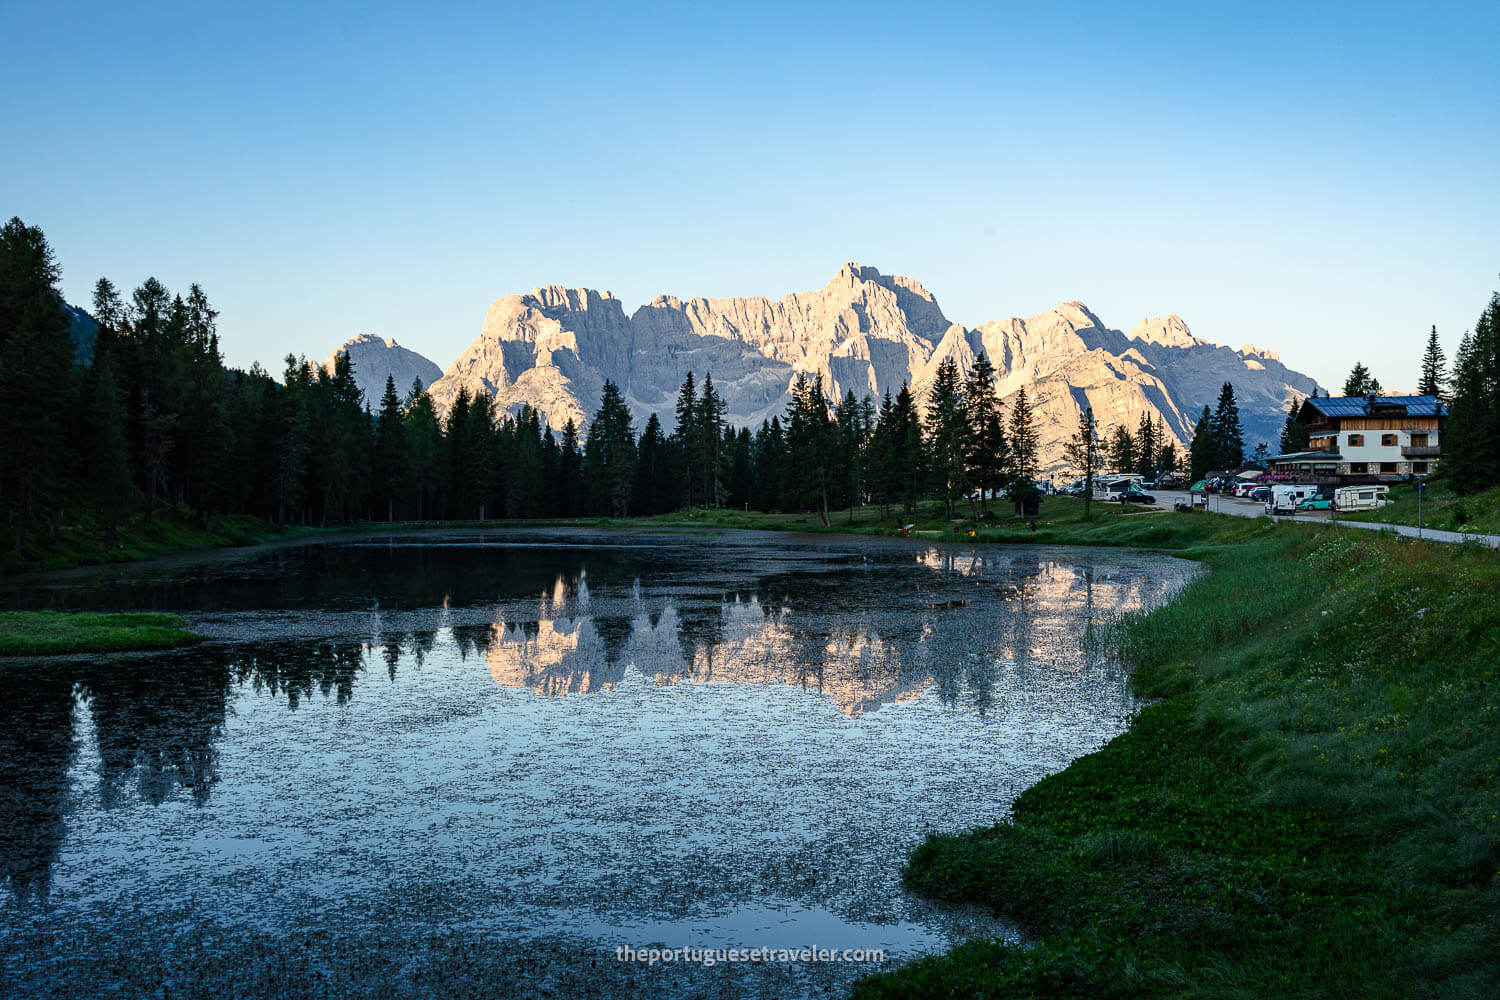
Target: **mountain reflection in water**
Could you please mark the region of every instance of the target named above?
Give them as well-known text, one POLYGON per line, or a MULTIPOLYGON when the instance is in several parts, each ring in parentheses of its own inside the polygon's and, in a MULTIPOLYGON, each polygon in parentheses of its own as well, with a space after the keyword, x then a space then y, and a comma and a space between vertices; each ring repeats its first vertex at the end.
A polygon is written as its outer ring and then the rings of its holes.
MULTIPOLYGON (((535 952, 518 942, 547 939, 554 981, 579 983, 607 965, 598 957, 652 929, 693 940, 780 926, 781 914, 802 914, 787 930, 882 946, 901 959, 964 937, 969 917, 924 906, 900 888, 900 859, 925 832, 995 823, 1019 791, 1119 732, 1135 706, 1122 670, 1091 658, 1096 619, 1164 600, 1195 568, 1156 554, 1030 549, 975 551, 885 543, 734 536, 702 541, 532 532, 312 546, 204 569, 115 571, 14 597, 35 606, 171 609, 216 641, 169 653, 8 665, 0 729, 0 943, 28 984, 18 995, 65 995, 107 987, 123 996, 157 995, 186 981, 154 970, 179 941, 213 933, 223 995, 252 992, 257 972, 298 957, 260 945, 287 932, 327 934, 341 943, 330 967, 347 982, 413 996, 396 971, 372 984, 369 968, 420 969, 430 935, 487 956, 487 970, 530 978, 535 952)), ((791 995, 841 992, 861 969, 817 968, 791 995)), ((678 988, 621 987, 604 995, 694 994, 711 984, 688 976, 678 988)), ((783 985, 742 969, 742 995, 787 996, 783 985)))

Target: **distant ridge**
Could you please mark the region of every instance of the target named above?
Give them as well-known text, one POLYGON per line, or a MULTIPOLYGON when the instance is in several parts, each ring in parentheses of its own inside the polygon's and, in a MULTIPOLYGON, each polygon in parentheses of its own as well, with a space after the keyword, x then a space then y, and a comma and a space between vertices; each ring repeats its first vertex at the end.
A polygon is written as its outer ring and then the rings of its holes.
POLYGON ((347 340, 332 351, 324 363, 325 368, 331 370, 338 354, 347 352, 353 365, 355 380, 371 409, 378 409, 388 375, 394 379, 397 392, 404 401, 415 380, 419 379, 425 387, 431 387, 442 375, 441 369, 428 358, 397 344, 395 340, 367 333, 357 335, 347 340))
POLYGON ((1104 434, 1121 422, 1134 429, 1143 413, 1150 412, 1180 444, 1188 440, 1201 406, 1216 402, 1223 381, 1234 382, 1248 441, 1278 439, 1289 396, 1306 396, 1318 388, 1316 381, 1283 365, 1274 353, 1251 347, 1238 351, 1197 338, 1179 315, 1143 319, 1129 336, 1107 326, 1081 302, 1068 302, 1026 319, 1012 318, 969 328, 946 319, 935 298, 920 282, 849 261, 820 289, 781 296, 717 299, 658 296, 629 315, 611 292, 549 285, 492 302, 479 336, 430 388, 440 410, 446 410, 462 387, 490 394, 505 411, 531 405, 555 429, 571 418, 582 428, 597 407, 606 378, 619 385, 640 426, 653 411, 670 430, 676 393, 686 373, 711 373, 734 425, 755 425, 784 409, 797 372, 820 373, 830 396, 880 397, 907 382, 923 395, 940 363, 949 356, 965 369, 982 349, 996 368, 998 390, 1007 400, 1025 386, 1036 408, 1044 465, 1061 467, 1063 441, 1075 430, 1081 407, 1092 406, 1104 434))

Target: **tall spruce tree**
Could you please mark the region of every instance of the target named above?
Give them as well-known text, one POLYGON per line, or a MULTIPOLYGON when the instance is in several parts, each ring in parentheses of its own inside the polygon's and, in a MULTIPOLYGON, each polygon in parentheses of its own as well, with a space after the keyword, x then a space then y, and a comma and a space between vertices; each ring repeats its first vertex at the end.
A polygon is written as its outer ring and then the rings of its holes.
POLYGON ((1034 483, 1038 473, 1039 453, 1039 438, 1026 388, 1022 387, 1017 393, 1009 421, 1011 498, 1015 499, 1036 492, 1034 483))
POLYGON ((1244 449, 1243 432, 1233 385, 1229 382, 1224 382, 1211 424, 1212 459, 1214 467, 1225 470, 1237 468, 1244 462, 1244 449))
POLYGON ((636 449, 630 414, 616 385, 610 380, 606 380, 601 395, 601 404, 590 425, 584 456, 585 479, 595 493, 597 506, 602 506, 610 517, 623 517, 629 515, 635 479, 636 449))
POLYGON ((898 493, 902 501, 904 514, 910 515, 915 512, 917 502, 924 490, 928 475, 929 459, 924 442, 914 396, 909 386, 904 383, 897 395, 893 412, 892 440, 894 448, 894 459, 898 472, 898 493))
POLYGON ((1003 488, 1005 471, 1009 461, 1003 409, 995 389, 994 369, 984 352, 980 350, 968 372, 963 386, 968 406, 969 430, 965 462, 968 479, 978 492, 981 509, 988 514, 987 500, 989 495, 1003 488))
POLYGON ((722 431, 726 409, 724 401, 714 388, 711 373, 705 373, 701 395, 698 401, 692 444, 697 454, 697 465, 702 471, 702 501, 712 507, 723 507, 727 467, 722 431))
POLYGON ((1500 293, 1494 293, 1472 330, 1462 338, 1455 360, 1449 417, 1444 431, 1443 450, 1449 479, 1460 492, 1472 493, 1500 484, 1500 293))
POLYGON ((829 526, 829 496, 837 443, 835 426, 829 415, 820 372, 812 381, 800 372, 793 386, 788 412, 787 444, 790 460, 789 485, 795 489, 798 503, 812 503, 824 528, 829 526))
POLYGON ((1154 420, 1149 410, 1143 412, 1135 437, 1137 452, 1137 462, 1134 471, 1147 479, 1153 479, 1157 474, 1159 457, 1163 435, 1161 425, 1154 420))
POLYGON ((1368 368, 1361 362, 1357 361, 1353 367, 1343 386, 1342 395, 1348 397, 1356 396, 1379 395, 1379 383, 1373 379, 1368 368))
POLYGON ((1065 444, 1065 456, 1070 465, 1084 478, 1085 520, 1091 519, 1091 505, 1095 475, 1104 467, 1104 458, 1098 435, 1092 406, 1081 412, 1078 428, 1065 444))
POLYGON ((1446 393, 1447 383, 1446 358, 1439 341, 1435 325, 1433 325, 1427 341, 1421 365, 1421 371, 1416 390, 1418 395, 1431 395, 1441 397, 1446 393))
MULTIPOLYGON (((570 417, 565 423, 559 448, 558 465, 558 486, 556 501, 562 514, 567 517, 579 516, 583 509, 585 486, 583 478, 583 458, 576 422, 570 417)), ((648 426, 648 435, 643 435, 643 443, 654 427, 653 445, 657 445, 663 453, 666 445, 660 423, 653 413, 652 421, 648 426)), ((660 464, 665 456, 658 455, 654 464, 660 464)), ((653 483, 657 489, 666 483, 653 483)), ((660 512, 653 509, 650 513, 660 512)))
POLYGON ((1115 427, 1109 443, 1109 465, 1118 473, 1133 473, 1138 462, 1138 451, 1136 441, 1129 428, 1122 424, 1115 427))
POLYGON ((74 351, 58 285, 60 269, 42 230, 13 217, 0 230, 0 440, 4 441, 5 459, 0 470, 0 494, 12 510, 15 552, 25 551, 28 531, 36 521, 51 521, 60 501, 58 487, 70 401, 74 398, 74 351))
POLYGON ((1206 404, 1196 424, 1189 450, 1189 478, 1190 484, 1204 479, 1215 466, 1215 447, 1213 437, 1213 419, 1209 408, 1206 404))
POLYGON ((891 502, 899 493, 900 478, 895 456, 896 448, 893 439, 894 403, 890 392, 887 388, 867 446, 867 484, 873 501, 878 506, 881 519, 889 518, 891 502))
POLYGON ((377 508, 388 521, 395 521, 405 495, 404 482, 409 461, 407 454, 404 423, 401 402, 392 376, 388 375, 376 420, 375 451, 372 464, 372 496, 377 508))
POLYGON ((956 362, 950 356, 940 363, 928 393, 925 420, 927 450, 931 458, 931 475, 943 501, 945 516, 951 520, 956 516, 956 502, 969 490, 966 463, 969 429, 968 407, 963 385, 956 362))
POLYGON ((1290 454, 1306 450, 1309 444, 1309 438, 1306 426, 1299 421, 1302 403, 1300 399, 1294 396, 1291 400, 1286 419, 1284 423, 1279 443, 1281 454, 1290 454))
POLYGON ((681 476, 680 491, 680 503, 685 507, 691 507, 701 499, 699 489, 701 462, 697 440, 699 428, 698 405, 694 376, 692 372, 688 371, 681 386, 675 408, 676 425, 672 438, 675 448, 678 453, 677 464, 681 476))

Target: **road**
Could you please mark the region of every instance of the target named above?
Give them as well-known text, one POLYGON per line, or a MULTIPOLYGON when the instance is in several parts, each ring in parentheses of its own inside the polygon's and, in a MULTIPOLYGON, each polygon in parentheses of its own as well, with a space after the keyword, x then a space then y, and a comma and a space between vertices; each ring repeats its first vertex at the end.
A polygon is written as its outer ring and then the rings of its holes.
MULTIPOLYGON (((1412 526, 1333 518, 1329 512, 1314 512, 1300 515, 1278 515, 1276 520, 1316 523, 1334 522, 1337 526, 1376 530, 1389 530, 1403 536, 1452 543, 1476 542, 1500 549, 1500 535, 1446 531, 1429 528, 1419 529, 1412 526)), ((1251 518, 1266 516, 1263 503, 1212 494, 1209 498, 1209 511, 1251 518)), ((1158 505, 1170 510, 1177 501, 1188 502, 1187 492, 1168 490, 1153 490, 1152 495, 1156 497, 1158 505)))

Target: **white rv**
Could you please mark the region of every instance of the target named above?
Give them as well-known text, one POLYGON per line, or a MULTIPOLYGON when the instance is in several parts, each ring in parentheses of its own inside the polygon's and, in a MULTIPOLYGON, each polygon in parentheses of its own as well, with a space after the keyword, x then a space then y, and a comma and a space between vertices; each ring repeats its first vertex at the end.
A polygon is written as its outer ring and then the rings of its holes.
POLYGON ((1284 513, 1290 514, 1295 512, 1298 504, 1317 495, 1319 488, 1315 485, 1298 484, 1294 485, 1279 485, 1272 487, 1271 493, 1265 504, 1265 512, 1272 515, 1284 513))
POLYGON ((1120 491, 1127 488, 1132 481, 1138 484, 1144 483, 1144 477, 1137 474, 1126 474, 1120 473, 1096 477, 1094 481, 1094 493, 1095 499, 1117 499, 1120 491))
POLYGON ((1338 488, 1334 493, 1332 504, 1335 511, 1349 511, 1375 509, 1385 506, 1390 502, 1387 496, 1388 487, 1384 485, 1364 485, 1338 488))

